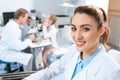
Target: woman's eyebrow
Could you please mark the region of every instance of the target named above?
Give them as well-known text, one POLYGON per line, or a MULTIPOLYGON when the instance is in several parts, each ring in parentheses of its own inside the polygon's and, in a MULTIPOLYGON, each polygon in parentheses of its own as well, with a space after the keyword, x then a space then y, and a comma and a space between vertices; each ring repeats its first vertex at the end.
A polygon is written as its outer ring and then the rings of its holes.
MULTIPOLYGON (((91 27, 93 25, 87 24, 82 24, 84 25, 80 25, 80 27, 89 26, 91 27)), ((70 24, 70 25, 75 27, 75 25, 74 24, 70 24)))
POLYGON ((88 26, 91 27, 93 25, 87 24, 82 24, 84 25, 80 25, 80 27, 88 26))
POLYGON ((76 26, 74 24, 70 24, 70 26, 76 26))

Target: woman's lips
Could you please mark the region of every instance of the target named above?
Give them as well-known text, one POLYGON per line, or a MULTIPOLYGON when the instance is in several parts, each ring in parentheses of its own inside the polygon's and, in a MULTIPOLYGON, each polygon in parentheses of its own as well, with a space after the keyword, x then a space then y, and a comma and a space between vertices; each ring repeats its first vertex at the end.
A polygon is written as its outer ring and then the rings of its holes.
POLYGON ((83 46, 86 42, 84 41, 76 41, 76 45, 79 47, 83 46))

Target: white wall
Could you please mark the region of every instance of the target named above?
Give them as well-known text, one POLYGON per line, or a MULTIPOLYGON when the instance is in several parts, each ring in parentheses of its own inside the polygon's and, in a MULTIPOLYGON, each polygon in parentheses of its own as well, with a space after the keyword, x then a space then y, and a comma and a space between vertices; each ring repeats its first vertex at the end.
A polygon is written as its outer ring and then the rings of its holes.
MULTIPOLYGON (((66 12, 71 16, 72 16, 75 8, 82 5, 95 5, 95 6, 103 8, 107 14, 108 10, 109 0, 78 0, 78 1, 75 5, 74 3, 75 7, 73 8, 65 9, 67 10, 63 12, 67 13, 66 12)), ((62 0, 64 1, 66 0, 62 0)))
MULTIPOLYGON (((35 9, 39 12, 41 12, 47 14, 51 13, 54 14, 58 15, 59 14, 68 15, 72 16, 74 9, 73 7, 73 9, 71 8, 59 6, 56 4, 62 4, 63 2, 63 0, 0 0, 0 17, 1 19, 2 12, 9 11, 14 11, 19 8, 24 8, 28 10, 29 12, 31 9, 35 9)), ((87 4, 94 4, 98 6, 104 7, 104 8, 107 13, 108 5, 108 0, 84 0, 86 1, 86 5, 87 4)), ((77 5, 81 5, 81 0, 79 0, 79 2, 75 5, 79 6, 77 5)), ((82 2, 82 4, 85 4, 85 3, 82 2)))
POLYGON ((103 8, 107 14, 108 10, 109 0, 86 0, 86 4, 90 4, 103 8))
POLYGON ((56 5, 62 3, 62 0, 34 0, 34 7, 37 11, 47 14, 51 13, 52 14, 64 14, 64 10, 63 7, 56 5))
POLYGON ((11 11, 15 11, 19 8, 24 8, 28 10, 29 12, 32 8, 33 10, 33 0, 0 0, 0 15, 2 15, 2 12, 11 11))

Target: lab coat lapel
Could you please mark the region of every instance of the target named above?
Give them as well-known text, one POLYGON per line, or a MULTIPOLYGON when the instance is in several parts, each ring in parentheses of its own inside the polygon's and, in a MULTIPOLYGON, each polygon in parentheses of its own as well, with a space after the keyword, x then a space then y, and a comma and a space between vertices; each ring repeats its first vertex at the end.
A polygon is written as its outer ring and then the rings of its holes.
POLYGON ((100 53, 98 53, 94 59, 89 63, 91 64, 87 64, 89 65, 85 67, 87 68, 84 69, 76 75, 73 79, 74 80, 80 80, 78 79, 83 80, 95 80, 95 76, 99 70, 104 59, 105 53, 106 53, 105 50, 101 50, 100 53))
POLYGON ((87 74, 87 71, 89 70, 85 69, 84 70, 78 73, 73 79, 74 80, 88 80, 86 79, 87 75, 86 77, 87 74))
POLYGON ((73 74, 77 61, 77 59, 80 54, 80 52, 79 52, 75 53, 75 54, 69 63, 66 67, 65 74, 65 79, 63 80, 71 80, 73 74))

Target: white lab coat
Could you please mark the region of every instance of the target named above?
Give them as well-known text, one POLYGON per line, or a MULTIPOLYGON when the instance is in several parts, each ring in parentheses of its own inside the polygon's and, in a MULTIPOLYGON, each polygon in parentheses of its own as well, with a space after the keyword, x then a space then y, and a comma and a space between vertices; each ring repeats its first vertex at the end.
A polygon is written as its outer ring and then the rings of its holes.
POLYGON ((56 39, 57 33, 58 31, 55 27, 55 25, 51 25, 49 28, 49 30, 47 30, 47 27, 43 27, 43 37, 46 38, 50 38, 53 46, 56 47, 58 46, 56 39))
POLYGON ((25 25, 21 25, 22 33, 22 40, 25 40, 28 36, 28 32, 29 32, 31 28, 32 27, 27 24, 23 24, 25 25))
MULTIPOLYGON (((72 80, 120 80, 120 66, 116 63, 110 59, 105 50, 103 46, 102 45, 102 50, 100 51, 99 52, 89 64, 80 72, 75 76, 72 80)), ((44 70, 38 71, 38 72, 33 74, 30 76, 25 78, 25 80, 71 80, 71 78, 77 62, 77 57, 78 57, 80 52, 76 50, 75 45, 74 45, 69 49, 71 50, 67 53, 59 60, 54 63, 51 64, 50 67, 44 70)))
POLYGON ((21 41, 21 36, 22 38, 21 34, 21 30, 19 26, 14 20, 10 20, 6 25, 1 37, 0 44, 0 60, 2 60, 8 62, 18 62, 22 64, 27 65, 32 56, 32 54, 29 54, 21 52, 21 50, 23 50, 29 46, 32 42, 30 39, 27 39, 23 41, 21 41))

